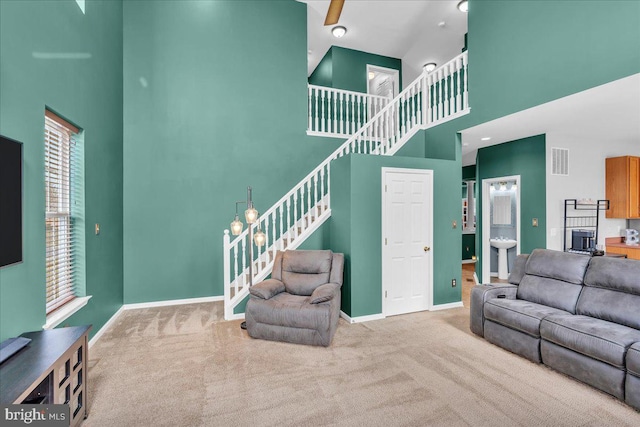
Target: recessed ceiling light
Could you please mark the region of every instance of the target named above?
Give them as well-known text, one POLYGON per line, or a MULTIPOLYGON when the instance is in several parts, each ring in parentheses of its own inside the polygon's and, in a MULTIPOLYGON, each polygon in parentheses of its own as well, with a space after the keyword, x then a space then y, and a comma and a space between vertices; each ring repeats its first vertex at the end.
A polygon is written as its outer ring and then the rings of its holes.
POLYGON ((468 12, 468 0, 463 0, 458 3, 457 8, 462 12, 468 12))
POLYGON ((431 72, 435 70, 437 66, 437 64, 433 62, 429 63, 428 63, 423 66, 424 71, 428 72, 427 73, 431 72))
POLYGON ((334 37, 339 38, 343 37, 346 34, 347 30, 344 26, 336 26, 331 30, 334 37))
POLYGON ((368 79, 371 80, 375 78, 375 73, 373 72, 368 72, 368 79))
POLYGON ((469 144, 469 143, 466 142, 461 145, 465 147, 470 145, 469 144))
POLYGON ((481 141, 487 141, 491 140, 491 137, 485 137, 481 138, 481 141))
POLYGON ((444 21, 440 21, 438 24, 439 28, 440 26, 441 28, 446 26, 446 22, 444 21))

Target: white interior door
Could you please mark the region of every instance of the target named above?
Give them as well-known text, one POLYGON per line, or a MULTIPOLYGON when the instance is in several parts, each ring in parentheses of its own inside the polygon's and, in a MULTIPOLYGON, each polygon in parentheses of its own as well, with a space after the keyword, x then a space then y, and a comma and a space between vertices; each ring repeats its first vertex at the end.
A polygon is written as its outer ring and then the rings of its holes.
POLYGON ((383 168, 383 206, 382 213, 383 231, 383 255, 382 265, 383 281, 383 314, 387 316, 426 310, 430 308, 432 292, 432 213, 433 171, 427 170, 401 169, 383 168))

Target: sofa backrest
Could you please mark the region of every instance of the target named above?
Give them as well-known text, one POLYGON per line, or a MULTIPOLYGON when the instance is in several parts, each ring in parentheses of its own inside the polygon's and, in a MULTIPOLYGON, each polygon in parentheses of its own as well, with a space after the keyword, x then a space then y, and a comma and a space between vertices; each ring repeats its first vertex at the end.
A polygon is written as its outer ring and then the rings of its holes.
POLYGON ((609 321, 635 328, 640 330, 640 261, 608 257, 593 257, 588 267, 584 281, 585 286, 577 304, 576 313, 609 321))
MULTIPOLYGON (((286 292, 296 295, 310 296, 317 286, 330 282, 333 256, 333 252, 329 250, 291 250, 282 252, 281 276, 280 280, 284 283, 286 292)), ((272 272, 272 277, 276 278, 272 272)))
POLYGON ((576 303, 581 292, 584 277, 590 258, 589 256, 545 249, 535 249, 529 256, 525 268, 525 273, 519 283, 517 298, 567 311, 576 314, 576 303))
POLYGON ((519 254, 515 259, 508 278, 508 282, 511 284, 518 285, 524 276, 526 264, 529 256, 529 254, 519 254))

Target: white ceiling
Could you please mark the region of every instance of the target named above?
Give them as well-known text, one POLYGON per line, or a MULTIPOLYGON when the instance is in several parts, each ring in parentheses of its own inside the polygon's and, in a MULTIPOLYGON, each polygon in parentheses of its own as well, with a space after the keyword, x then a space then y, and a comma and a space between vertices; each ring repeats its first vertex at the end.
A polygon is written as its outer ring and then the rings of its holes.
POLYGON ((638 154, 640 156, 640 73, 618 80, 572 95, 488 122, 473 127, 462 131, 462 162, 463 166, 476 164, 476 149, 541 134, 551 133, 585 139, 585 149, 589 150, 589 143, 597 142, 603 144, 614 142, 637 142, 638 154), (490 141, 481 141, 485 137, 490 137, 490 141))
POLYGON ((403 81, 409 82, 419 75, 425 63, 434 62, 441 65, 459 54, 464 45, 464 35, 467 31, 467 14, 460 12, 457 8, 458 0, 346 0, 338 24, 347 27, 347 34, 339 39, 332 36, 331 31, 332 26, 324 27, 324 21, 330 0, 297 0, 308 4, 307 12, 308 28, 308 75, 312 73, 329 48, 333 45, 401 59, 403 68, 403 81))

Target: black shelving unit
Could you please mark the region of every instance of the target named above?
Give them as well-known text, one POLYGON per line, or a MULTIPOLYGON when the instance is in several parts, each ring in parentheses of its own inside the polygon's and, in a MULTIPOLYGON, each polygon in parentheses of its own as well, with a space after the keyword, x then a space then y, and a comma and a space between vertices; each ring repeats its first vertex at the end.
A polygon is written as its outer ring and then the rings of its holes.
POLYGON ((569 250, 568 243, 569 235, 573 229, 577 229, 594 230, 595 243, 598 241, 598 233, 600 212, 609 209, 609 200, 598 200, 592 203, 581 203, 576 199, 565 199, 564 204, 564 222, 563 247, 565 252, 569 250))

